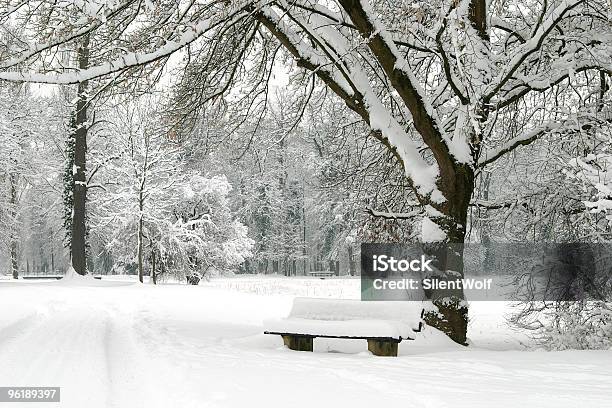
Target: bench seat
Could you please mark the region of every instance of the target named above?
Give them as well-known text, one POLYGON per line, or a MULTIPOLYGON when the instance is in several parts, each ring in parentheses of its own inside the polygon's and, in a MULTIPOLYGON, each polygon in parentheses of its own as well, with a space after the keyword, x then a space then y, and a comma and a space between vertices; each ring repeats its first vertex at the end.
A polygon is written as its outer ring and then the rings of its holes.
POLYGON ((288 318, 267 320, 263 323, 265 328, 264 334, 281 335, 286 346, 293 350, 312 351, 313 347, 313 339, 317 337, 328 338, 363 339, 368 340, 368 348, 374 355, 397 355, 397 344, 403 340, 413 340, 416 333, 421 330, 423 310, 421 302, 389 301, 368 302, 356 300, 332 299, 296 298, 288 318))

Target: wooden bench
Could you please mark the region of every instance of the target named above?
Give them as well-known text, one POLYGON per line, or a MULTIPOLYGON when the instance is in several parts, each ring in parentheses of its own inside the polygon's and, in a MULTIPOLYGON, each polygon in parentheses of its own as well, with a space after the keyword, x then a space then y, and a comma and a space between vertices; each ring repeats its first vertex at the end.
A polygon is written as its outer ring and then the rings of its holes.
POLYGON ((264 322, 265 329, 264 334, 281 335, 284 343, 290 350, 305 351, 313 351, 313 340, 318 337, 325 338, 356 339, 367 340, 369 352, 378 356, 397 356, 398 344, 403 340, 414 340, 415 334, 421 331, 423 323, 422 319, 424 310, 420 302, 392 301, 369 301, 304 298, 295 298, 289 317, 282 319, 268 320, 264 322))
POLYGON ((324 278, 322 277, 330 277, 335 275, 335 272, 331 271, 312 271, 308 273, 311 276, 324 278))

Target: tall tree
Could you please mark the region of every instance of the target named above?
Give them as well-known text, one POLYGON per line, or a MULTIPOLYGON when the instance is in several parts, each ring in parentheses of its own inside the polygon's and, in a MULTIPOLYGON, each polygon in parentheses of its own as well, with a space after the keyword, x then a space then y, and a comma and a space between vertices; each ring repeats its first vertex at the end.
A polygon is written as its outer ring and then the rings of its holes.
MULTIPOLYGON (((68 137, 72 139, 70 152, 73 156, 73 167, 67 170, 72 172, 72 189, 70 229, 71 234, 70 243, 70 253, 72 266, 78 274, 83 275, 87 274, 87 232, 86 213, 87 191, 86 166, 88 123, 87 111, 89 102, 89 81, 85 80, 78 83, 75 109, 71 121, 71 133, 68 137)), ((77 51, 77 62, 79 70, 87 69, 89 65, 90 52, 89 47, 90 38, 88 33, 79 40, 77 51)))
MULTIPOLYGON (((610 29, 607 0, 568 0, 491 3, 489 10, 484 0, 441 0, 430 3, 387 2, 372 4, 364 0, 315 1, 304 0, 260 2, 247 0, 228 2, 221 0, 202 3, 187 2, 162 2, 140 8, 140 2, 108 3, 101 7, 82 7, 86 16, 68 30, 59 30, 41 46, 34 40, 7 46, 2 58, 0 79, 74 84, 105 75, 121 75, 149 64, 161 65, 176 51, 188 48, 184 81, 192 90, 183 101, 182 108, 188 113, 211 101, 216 101, 239 81, 252 84, 242 95, 254 100, 267 97, 267 84, 280 48, 293 57, 298 68, 318 78, 371 129, 371 136, 386 147, 403 169, 409 188, 405 195, 420 212, 423 239, 438 256, 440 273, 463 271, 462 251, 448 245, 465 241, 468 210, 478 172, 518 148, 546 136, 567 135, 600 126, 603 120, 590 114, 582 96, 596 92, 600 71, 608 76, 612 73, 610 29), (108 62, 78 72, 50 73, 33 63, 69 41, 103 27, 116 27, 119 21, 134 25, 113 32, 115 41, 107 47, 108 62), (500 120, 516 105, 533 113, 523 132, 507 135, 499 127, 500 120), (137 34, 141 36, 126 52, 124 45, 137 34), (553 92, 557 97, 551 106, 545 102, 553 92)), ((440 312, 431 314, 429 321, 459 343, 466 343, 467 309, 460 292, 444 292, 431 294, 440 312)), ((8 23, 17 13, 26 26, 37 23, 33 5, 27 12, 15 7, 3 17, 8 23)))

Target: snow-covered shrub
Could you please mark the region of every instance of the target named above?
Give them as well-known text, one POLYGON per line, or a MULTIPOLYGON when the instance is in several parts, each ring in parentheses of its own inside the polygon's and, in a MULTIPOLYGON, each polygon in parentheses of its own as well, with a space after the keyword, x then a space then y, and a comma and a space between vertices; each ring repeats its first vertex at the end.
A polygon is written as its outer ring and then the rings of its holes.
POLYGON ((225 176, 206 177, 199 175, 192 175, 184 188, 184 198, 175 209, 175 213, 191 233, 194 246, 189 250, 189 264, 190 268, 202 274, 216 273, 234 270, 248 258, 252 256, 253 240, 248 237, 248 228, 234 218, 229 206, 228 193, 233 189, 225 176))
MULTIPOLYGON (((249 230, 235 219, 229 207, 227 196, 232 187, 224 176, 205 177, 193 174, 183 179, 184 184, 179 188, 169 192, 165 204, 159 201, 150 203, 143 217, 143 234, 145 238, 146 268, 151 269, 155 257, 156 276, 171 275, 180 279, 193 276, 200 278, 205 275, 229 272, 233 271, 251 255, 253 242, 247 235, 249 230)), ((119 233, 110 243, 114 251, 135 262, 137 241, 133 238, 137 233, 138 211, 122 219, 128 221, 116 225, 119 233), (126 237, 131 237, 132 245, 126 245, 126 237)))
POLYGON ((612 349, 612 304, 603 302, 564 302, 557 304, 554 308, 544 311, 542 317, 543 325, 537 332, 537 340, 543 347, 553 350, 578 349, 612 349))
POLYGON ((524 301, 518 313, 512 317, 513 322, 523 328, 530 329, 536 342, 544 348, 552 350, 577 349, 612 349, 612 283, 610 276, 607 253, 610 244, 612 220, 612 158, 610 142, 599 143, 596 153, 588 153, 581 157, 576 157, 562 162, 564 166, 563 172, 567 189, 584 205, 580 213, 574 212, 579 218, 574 230, 580 232, 574 239, 593 243, 589 248, 594 251, 603 250, 595 259, 594 264, 578 273, 567 276, 561 281, 550 280, 546 290, 576 297, 575 301, 564 301, 559 297, 552 297, 558 301, 544 302, 524 301))
POLYGON ((514 282, 516 298, 523 301, 517 306, 517 312, 511 317, 511 321, 521 328, 529 331, 538 345, 550 350, 577 349, 608 349, 612 347, 612 282, 610 272, 609 244, 597 244, 573 243, 571 244, 558 244, 541 256, 541 262, 529 262, 533 269, 517 277, 514 282))
POLYGON ((92 234, 105 250, 112 255, 114 263, 125 264, 125 269, 135 271, 141 275, 150 275, 153 270, 155 277, 173 276, 180 279, 214 273, 233 271, 251 255, 253 242, 247 235, 247 228, 238 221, 230 208, 228 195, 233 188, 224 175, 209 176, 200 171, 189 169, 183 161, 184 148, 169 140, 166 134, 154 126, 155 113, 148 110, 146 106, 138 105, 113 113, 117 126, 108 129, 109 150, 106 154, 112 158, 101 165, 97 180, 102 188, 90 194, 90 221, 92 234), (134 114, 138 117, 137 121, 129 120, 134 114))
MULTIPOLYGON (((612 303, 606 301, 612 298, 612 291, 610 285, 609 272, 597 275, 593 278, 598 290, 605 301, 588 300, 577 302, 557 302, 553 307, 542 311, 542 325, 538 332, 538 338, 544 347, 551 349, 607 349, 612 348, 612 303)), ((609 152, 609 146, 602 148, 598 154, 588 154, 584 157, 577 157, 569 161, 565 174, 569 181, 576 183, 577 191, 582 190, 585 213, 589 214, 592 222, 586 223, 592 230, 591 235, 598 241, 608 241, 609 229, 612 224, 612 156, 609 152)))

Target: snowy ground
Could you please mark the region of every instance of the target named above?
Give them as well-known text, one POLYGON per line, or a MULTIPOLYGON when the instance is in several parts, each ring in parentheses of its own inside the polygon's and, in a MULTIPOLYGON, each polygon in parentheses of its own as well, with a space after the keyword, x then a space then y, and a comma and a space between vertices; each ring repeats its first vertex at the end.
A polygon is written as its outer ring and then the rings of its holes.
MULTIPOLYGON (((262 319, 287 316, 294 295, 328 297, 359 298, 359 281, 354 279, 219 278, 199 286, 169 285, 153 286, 117 281, 0 282, 0 386, 60 386, 62 402, 45 406, 78 407, 324 407, 334 406, 369 407, 502 407, 541 408, 612 407, 612 351, 566 352, 525 351, 525 337, 506 328, 503 323, 504 303, 475 303, 472 308, 471 347, 465 348, 453 344, 429 328, 415 342, 401 342, 399 358, 374 357, 368 353, 365 341, 315 340, 315 353, 296 352, 283 348, 281 338, 262 334, 262 319)), ((4 406, 27 407, 26 403, 0 404, 4 406)))

